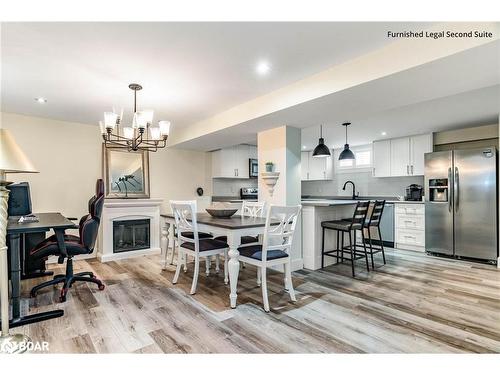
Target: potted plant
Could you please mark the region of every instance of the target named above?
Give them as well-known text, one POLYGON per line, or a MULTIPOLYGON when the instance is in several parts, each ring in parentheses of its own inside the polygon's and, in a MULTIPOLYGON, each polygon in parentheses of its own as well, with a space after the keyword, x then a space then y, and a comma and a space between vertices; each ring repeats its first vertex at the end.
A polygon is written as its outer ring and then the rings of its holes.
POLYGON ((265 163, 266 168, 266 172, 273 172, 274 170, 274 163, 269 161, 265 163))

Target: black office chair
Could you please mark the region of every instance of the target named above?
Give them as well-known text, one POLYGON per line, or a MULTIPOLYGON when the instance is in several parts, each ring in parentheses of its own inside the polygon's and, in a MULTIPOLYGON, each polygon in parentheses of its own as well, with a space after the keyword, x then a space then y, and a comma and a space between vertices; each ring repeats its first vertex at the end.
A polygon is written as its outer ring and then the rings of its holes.
POLYGON ((38 290, 51 285, 55 285, 59 283, 64 283, 60 296, 60 302, 65 302, 67 292, 74 282, 78 281, 91 282, 98 285, 99 290, 103 290, 105 286, 99 279, 95 278, 92 272, 73 273, 73 256, 83 254, 89 254, 93 252, 98 233, 99 226, 104 202, 104 184, 102 178, 96 181, 96 193, 88 202, 89 213, 81 218, 79 224, 79 236, 69 235, 65 234, 64 231, 58 231, 53 235, 40 243, 31 251, 31 256, 37 259, 46 258, 52 255, 59 255, 58 264, 64 263, 64 258, 67 258, 65 275, 56 275, 53 280, 48 281, 34 287, 31 291, 31 296, 35 297, 38 290))

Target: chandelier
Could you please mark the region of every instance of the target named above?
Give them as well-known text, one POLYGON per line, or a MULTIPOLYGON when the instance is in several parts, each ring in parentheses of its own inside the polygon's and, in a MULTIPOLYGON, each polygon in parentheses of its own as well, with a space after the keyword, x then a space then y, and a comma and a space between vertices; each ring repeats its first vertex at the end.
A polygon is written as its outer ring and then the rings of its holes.
POLYGON ((133 83, 128 86, 134 93, 134 105, 132 122, 130 126, 123 126, 123 108, 120 115, 114 112, 104 112, 104 121, 99 122, 101 132, 105 147, 112 149, 125 149, 130 152, 131 151, 145 150, 154 152, 160 148, 164 148, 170 131, 170 121, 159 121, 158 126, 152 125, 154 111, 150 110, 137 111, 137 91, 141 90, 143 86, 133 83))

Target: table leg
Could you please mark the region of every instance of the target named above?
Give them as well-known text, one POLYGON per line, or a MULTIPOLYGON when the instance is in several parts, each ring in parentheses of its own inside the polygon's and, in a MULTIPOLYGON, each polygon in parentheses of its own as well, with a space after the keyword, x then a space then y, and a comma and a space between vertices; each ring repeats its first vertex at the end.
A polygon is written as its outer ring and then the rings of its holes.
POLYGON ((20 234, 9 234, 10 242, 11 267, 12 303, 12 319, 15 320, 20 318, 20 288, 21 276, 20 253, 20 234))
POLYGON ((161 246, 163 254, 163 262, 162 269, 166 269, 167 263, 168 265, 168 261, 167 259, 170 236, 169 237, 170 223, 166 221, 165 221, 162 227, 161 232, 161 246))
POLYGON ((237 286, 239 271, 240 264, 239 259, 239 250, 238 252, 239 241, 235 241, 235 237, 232 233, 228 233, 228 237, 229 253, 228 252, 229 258, 228 264, 230 287, 230 304, 231 308, 235 308, 237 300, 237 286))

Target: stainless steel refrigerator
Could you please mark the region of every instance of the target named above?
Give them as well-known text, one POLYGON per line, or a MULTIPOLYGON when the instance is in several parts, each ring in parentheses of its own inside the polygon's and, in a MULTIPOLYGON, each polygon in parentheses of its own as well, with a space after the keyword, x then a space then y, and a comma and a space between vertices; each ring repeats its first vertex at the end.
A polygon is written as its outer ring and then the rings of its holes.
POLYGON ((497 178, 497 154, 495 146, 477 149, 434 152, 425 154, 425 235, 426 251, 439 254, 444 254, 452 256, 473 258, 491 261, 496 261, 498 257, 497 178))

